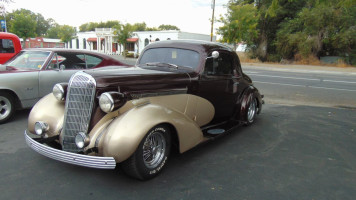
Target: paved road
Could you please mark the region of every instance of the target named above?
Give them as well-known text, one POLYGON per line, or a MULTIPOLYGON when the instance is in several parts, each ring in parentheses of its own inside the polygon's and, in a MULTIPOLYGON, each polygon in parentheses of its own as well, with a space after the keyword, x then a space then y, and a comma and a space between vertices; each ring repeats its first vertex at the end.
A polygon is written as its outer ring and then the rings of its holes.
POLYGON ((279 71, 268 69, 264 69, 248 66, 244 66, 244 72, 250 76, 259 90, 265 95, 266 102, 273 103, 297 105, 311 105, 320 106, 343 107, 349 107, 356 108, 356 74, 352 74, 341 71, 337 72, 327 71, 319 71, 309 72, 301 70, 295 70, 291 69, 288 71, 283 70, 279 71))
POLYGON ((356 195, 356 114, 356 110, 348 109, 302 106, 286 106, 267 104, 255 124, 249 127, 239 127, 223 137, 200 146, 184 154, 173 154, 163 172, 155 179, 145 182, 134 180, 125 176, 118 170, 99 170, 73 166, 46 158, 34 152, 25 145, 23 131, 26 127, 28 111, 22 111, 14 121, 0 126, 0 200, 17 199, 35 200, 48 199, 202 199, 271 199, 275 200, 296 199, 334 199, 353 200, 356 195))
POLYGON ((348 98, 354 98, 353 86, 353 77, 338 73, 318 73, 310 74, 298 71, 264 70, 250 66, 243 69, 249 74, 266 97, 267 103, 255 124, 249 127, 239 127, 223 137, 200 146, 184 154, 173 154, 162 174, 155 179, 145 182, 137 181, 127 177, 119 170, 100 170, 77 167, 49 159, 34 152, 26 146, 23 133, 27 126, 28 110, 19 112, 15 120, 0 126, 0 200, 15 199, 126 199, 268 199, 334 199, 353 200, 356 195, 356 110, 348 98), (339 103, 345 97, 345 108, 335 108, 338 104, 332 102, 333 97, 339 103), (318 101, 322 101, 332 107, 319 107, 318 101), (276 104, 280 94, 286 95, 281 97, 281 104, 276 104), (324 95, 321 100, 317 95, 324 95))

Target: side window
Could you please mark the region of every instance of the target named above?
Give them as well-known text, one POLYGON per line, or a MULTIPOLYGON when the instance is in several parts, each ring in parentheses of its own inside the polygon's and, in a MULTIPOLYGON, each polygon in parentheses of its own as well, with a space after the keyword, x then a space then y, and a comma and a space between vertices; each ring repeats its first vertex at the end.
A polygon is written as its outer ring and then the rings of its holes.
POLYGON ((0 39, 0 53, 14 53, 15 51, 13 43, 13 41, 9 39, 0 39))
POLYGON ((66 58, 61 56, 56 53, 55 55, 54 53, 54 55, 49 63, 47 68, 48 70, 53 69, 59 69, 60 64, 65 60, 66 60, 66 58))
POLYGON ((234 70, 233 59, 231 55, 224 53, 220 53, 219 57, 216 59, 211 59, 213 58, 207 59, 205 66, 204 73, 204 74, 209 75, 215 76, 232 75, 235 73, 234 70))
POLYGON ((77 57, 84 61, 85 63, 86 61, 86 68, 91 68, 95 67, 102 62, 102 59, 101 58, 90 55, 83 54, 81 55, 77 55, 77 57))

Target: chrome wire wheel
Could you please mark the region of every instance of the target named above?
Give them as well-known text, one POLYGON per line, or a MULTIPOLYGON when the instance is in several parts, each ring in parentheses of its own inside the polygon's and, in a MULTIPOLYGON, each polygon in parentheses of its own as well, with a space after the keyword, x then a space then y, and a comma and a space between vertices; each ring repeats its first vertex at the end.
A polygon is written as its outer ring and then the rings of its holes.
POLYGON ((4 120, 4 119, 8 118, 12 111, 12 105, 9 99, 3 96, 0 96, 0 121, 4 120))
POLYGON ((252 123, 254 120, 257 110, 257 101, 255 97, 250 104, 248 108, 247 117, 247 119, 248 123, 252 123))
POLYGON ((158 132, 157 131, 150 133, 146 139, 143 145, 143 160, 146 167, 151 169, 155 168, 160 164, 161 164, 164 158, 165 158, 166 146, 166 140, 162 132, 158 132))

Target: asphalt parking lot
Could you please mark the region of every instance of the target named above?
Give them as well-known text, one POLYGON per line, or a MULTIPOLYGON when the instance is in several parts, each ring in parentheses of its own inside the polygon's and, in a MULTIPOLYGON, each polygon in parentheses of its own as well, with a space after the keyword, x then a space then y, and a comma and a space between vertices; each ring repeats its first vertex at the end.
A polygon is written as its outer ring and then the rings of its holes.
POLYGON ((285 106, 274 104, 267 104, 254 125, 247 127, 240 127, 233 130, 223 137, 199 146, 183 154, 172 154, 164 171, 155 179, 144 182, 131 179, 123 174, 118 170, 101 170, 78 167, 55 161, 39 155, 26 146, 23 134, 27 121, 28 110, 19 112, 16 119, 6 124, 0 125, 0 199, 157 199, 290 199, 354 199, 356 192, 356 109, 304 106, 285 106))

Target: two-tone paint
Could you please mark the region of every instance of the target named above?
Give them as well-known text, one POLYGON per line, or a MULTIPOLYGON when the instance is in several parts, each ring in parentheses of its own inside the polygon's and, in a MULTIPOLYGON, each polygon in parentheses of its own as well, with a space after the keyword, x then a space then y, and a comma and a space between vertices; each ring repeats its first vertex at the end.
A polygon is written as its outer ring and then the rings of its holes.
MULTIPOLYGON (((186 69, 160 68, 159 70, 148 67, 136 67, 120 69, 104 68, 85 72, 96 80, 96 96, 88 132, 90 143, 84 150, 84 154, 114 159, 118 163, 124 161, 135 152, 139 144, 150 129, 160 124, 166 124, 174 135, 172 137, 180 152, 182 153, 216 136, 207 133, 209 129, 221 129, 227 131, 231 128, 246 123, 247 109, 253 99, 257 100, 257 113, 261 111, 263 102, 259 91, 254 87, 250 78, 242 72, 238 56, 229 48, 215 43, 187 41, 169 41, 152 44, 144 50, 143 55, 149 48, 170 47, 193 50, 199 53, 200 57, 199 66, 195 69, 186 69), (204 74, 205 63, 213 51, 216 51, 230 55, 235 69, 232 76, 217 77, 204 74), (104 113, 98 106, 98 98, 102 93, 111 91, 119 92, 125 95, 126 103, 118 109, 109 113, 104 113)), ((35 121, 45 121, 50 127, 44 138, 60 141, 60 135, 64 117, 64 103, 56 100, 51 93, 37 103, 33 108, 29 116, 28 131, 33 134, 35 121), (49 108, 52 112, 46 112, 49 108)), ((137 65, 141 63, 139 57, 137 65)))

